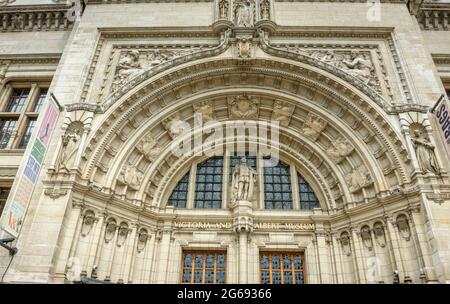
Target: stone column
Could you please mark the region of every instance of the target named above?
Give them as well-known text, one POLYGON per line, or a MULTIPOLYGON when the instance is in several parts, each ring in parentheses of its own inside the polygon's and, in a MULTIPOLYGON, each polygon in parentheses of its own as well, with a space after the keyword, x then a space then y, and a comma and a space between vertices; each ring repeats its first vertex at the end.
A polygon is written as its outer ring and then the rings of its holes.
POLYGON ((338 240, 338 236, 336 233, 332 233, 331 236, 332 241, 333 245, 333 254, 335 258, 334 259, 335 263, 334 264, 336 275, 336 283, 344 283, 343 277, 342 256, 340 245, 338 240))
POLYGON ((103 212, 98 215, 98 217, 94 233, 92 244, 87 263, 87 266, 92 268, 87 270, 87 275, 93 277, 96 275, 94 271, 94 269, 98 264, 97 253, 101 247, 102 243, 101 242, 101 238, 104 232, 104 223, 106 216, 106 214, 107 213, 103 212))
POLYGON ((399 246, 399 242, 398 237, 396 231, 395 225, 393 222, 393 218, 391 217, 386 217, 386 221, 388 230, 388 237, 390 241, 389 244, 390 242, 391 249, 394 255, 395 267, 394 271, 398 271, 399 278, 400 278, 405 275, 405 267, 404 267, 402 258, 399 246))
POLYGON ((160 284, 166 283, 167 273, 168 269, 168 265, 170 254, 170 247, 172 231, 171 222, 165 222, 163 227, 161 228, 160 233, 159 255, 158 262, 156 265, 155 274, 155 283, 160 284))
POLYGON ((364 284, 366 283, 366 279, 364 271, 364 258, 363 260, 364 255, 359 237, 355 228, 351 227, 350 229, 351 233, 354 251, 355 251, 354 258, 356 261, 357 271, 359 279, 359 283, 364 284))
POLYGON ((421 275, 425 275, 424 279, 426 282, 433 281, 437 282, 438 280, 436 273, 434 269, 432 260, 431 259, 431 249, 427 240, 424 229, 425 223, 423 215, 420 211, 420 206, 415 208, 411 208, 409 211, 414 238, 417 243, 418 253, 419 257, 421 260, 421 269, 422 267, 421 275))
POLYGON ((252 213, 252 203, 248 201, 238 201, 234 203, 233 208, 234 221, 233 222, 233 229, 237 234, 239 245, 239 283, 244 284, 248 283, 248 246, 249 236, 253 231, 253 218, 251 217, 252 213))
POLYGON ((136 245, 137 224, 132 222, 131 227, 131 233, 129 237, 128 238, 126 246, 124 252, 125 256, 125 260, 123 264, 123 267, 120 273, 120 279, 125 283, 127 283, 131 277, 129 275, 131 267, 132 260, 134 260, 134 256, 136 245))
POLYGON ((332 273, 330 265, 330 260, 329 253, 326 242, 326 234, 323 229, 319 227, 316 231, 316 236, 318 256, 320 271, 321 283, 327 284, 332 283, 332 273))

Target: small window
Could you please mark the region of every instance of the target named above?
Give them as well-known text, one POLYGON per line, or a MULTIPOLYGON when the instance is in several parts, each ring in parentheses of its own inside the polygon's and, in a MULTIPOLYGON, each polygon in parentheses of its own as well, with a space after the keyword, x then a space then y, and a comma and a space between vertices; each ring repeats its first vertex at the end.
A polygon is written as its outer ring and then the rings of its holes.
POLYGON ((197 166, 195 197, 195 208, 221 208, 222 194, 222 186, 223 164, 223 157, 213 157, 203 162, 197 166))
POLYGON ((10 97, 9 102, 7 106, 5 111, 8 112, 21 112, 23 109, 26 101, 29 95, 30 90, 28 89, 13 89, 12 93, 10 97))
POLYGON ((303 253, 289 253, 269 252, 264 253, 260 253, 260 280, 261 284, 305 284, 304 267, 304 257, 303 253))
POLYGON ((11 136, 17 121, 16 119, 0 119, 0 149, 5 149, 8 145, 11 136))
POLYGON ((297 175, 298 180, 298 184, 300 201, 300 208, 303 209, 309 209, 318 208, 320 207, 319 202, 313 190, 300 174, 297 175))
POLYGON ((29 141, 34 128, 36 124, 36 118, 30 118, 28 121, 26 128, 22 137, 22 139, 19 146, 19 149, 25 149, 29 141))
POLYGON ((292 195, 291 179, 290 174, 290 167, 280 161, 279 161, 277 165, 272 167, 264 167, 264 191, 265 209, 292 209, 293 204, 292 195))
POLYGON ((40 112, 41 109, 44 103, 45 99, 47 95, 47 89, 41 89, 37 99, 34 107, 33 112, 40 112))
POLYGON ((189 178, 190 172, 188 172, 178 183, 172 193, 168 201, 167 205, 169 206, 173 206, 177 208, 186 208, 187 199, 189 184, 189 178))
POLYGON ((10 188, 0 187, 0 217, 2 213, 6 204, 7 199, 10 191, 10 188))
POLYGON ((226 253, 217 251, 184 251, 182 261, 183 264, 181 276, 181 283, 202 284, 220 284, 225 283, 226 267, 226 253))

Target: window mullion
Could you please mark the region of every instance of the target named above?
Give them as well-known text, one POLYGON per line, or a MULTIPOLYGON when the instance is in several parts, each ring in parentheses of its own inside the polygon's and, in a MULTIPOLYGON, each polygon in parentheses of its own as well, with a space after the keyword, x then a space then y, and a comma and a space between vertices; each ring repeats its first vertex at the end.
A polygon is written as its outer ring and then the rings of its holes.
POLYGON ((186 208, 190 209, 194 208, 195 188, 196 184, 196 180, 197 166, 195 162, 191 165, 190 175, 189 177, 188 192, 186 206, 186 208))
POLYGON ((256 167, 257 173, 258 179, 257 177, 259 189, 259 209, 265 209, 265 205, 264 194, 265 190, 264 189, 264 161, 262 156, 259 152, 256 157, 256 162, 257 166, 256 167))
POLYGON ((291 164, 290 168, 291 178, 291 187, 293 198, 293 209, 295 210, 299 210, 300 208, 301 210, 300 205, 299 187, 298 184, 297 171, 294 165, 291 164))

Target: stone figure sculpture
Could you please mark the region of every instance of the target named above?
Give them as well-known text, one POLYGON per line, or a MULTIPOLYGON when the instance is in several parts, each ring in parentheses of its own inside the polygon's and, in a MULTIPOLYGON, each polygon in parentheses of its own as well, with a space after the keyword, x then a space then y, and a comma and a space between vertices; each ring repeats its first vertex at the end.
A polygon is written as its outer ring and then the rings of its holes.
POLYGON ((73 126, 68 128, 62 139, 62 144, 63 148, 60 159, 59 164, 58 171, 63 170, 69 171, 73 167, 76 156, 79 146, 79 142, 81 138, 82 128, 77 126, 73 126))
POLYGON ((244 201, 248 201, 252 198, 253 194, 254 187, 256 182, 256 171, 248 165, 245 157, 242 157, 239 165, 235 166, 233 173, 233 178, 232 182, 233 190, 233 198, 234 202, 241 200, 244 201))
POLYGON ((339 163, 341 160, 352 152, 354 148, 353 147, 346 139, 341 136, 339 136, 336 140, 332 141, 331 140, 331 145, 326 151, 328 155, 335 163, 339 163))
POLYGON ((125 184, 134 189, 136 189, 140 186, 143 175, 136 167, 135 165, 125 165, 119 177, 119 181, 125 184))
POLYGON ((138 148, 141 153, 143 153, 148 160, 153 161, 158 157, 162 150, 157 141, 152 135, 151 133, 150 133, 145 136, 144 136, 143 140, 139 143, 138 148))
POLYGON ((262 19, 270 19, 270 1, 268 0, 262 0, 260 4, 261 18, 262 19))
POLYGON ((236 24, 237 26, 246 27, 252 27, 254 23, 254 3, 250 0, 242 0, 237 3, 235 10, 235 16, 236 24))
POLYGON ((416 155, 419 165, 420 169, 425 173, 429 172, 438 175, 440 174, 440 170, 434 151, 434 146, 430 142, 430 141, 425 138, 421 136, 421 132, 417 128, 414 132, 414 138, 411 139, 414 144, 415 148, 416 155))
POLYGON ((302 129, 303 134, 308 138, 313 141, 317 140, 317 139, 326 126, 326 122, 320 118, 312 114, 308 114, 306 120, 302 129))
POLYGON ((342 62, 342 68, 348 73, 353 76, 362 80, 368 84, 372 77, 373 69, 372 64, 370 60, 366 58, 364 54, 354 51, 353 50, 350 54, 346 55, 342 62))
POLYGON ((138 50, 132 50, 119 60, 117 67, 117 71, 118 79, 115 80, 116 84, 124 84, 128 79, 137 74, 142 70, 142 66, 139 60, 140 54, 138 50))
POLYGON ((220 0, 219 3, 219 18, 222 19, 226 19, 228 16, 228 10, 229 4, 228 0, 220 0))

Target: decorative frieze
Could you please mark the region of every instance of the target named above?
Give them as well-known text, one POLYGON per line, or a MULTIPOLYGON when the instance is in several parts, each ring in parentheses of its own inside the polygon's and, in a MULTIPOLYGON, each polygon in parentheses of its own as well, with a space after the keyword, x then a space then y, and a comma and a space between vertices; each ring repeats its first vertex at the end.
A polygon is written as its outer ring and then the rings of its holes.
POLYGON ((416 17, 422 30, 450 30, 450 3, 426 3, 416 12, 416 17))
POLYGON ((7 10, 0 10, 0 32, 31 31, 53 31, 68 30, 72 28, 73 24, 72 18, 68 18, 67 14, 68 8, 64 5, 54 5, 50 6, 40 6, 29 9, 22 7, 11 7, 7 10))

